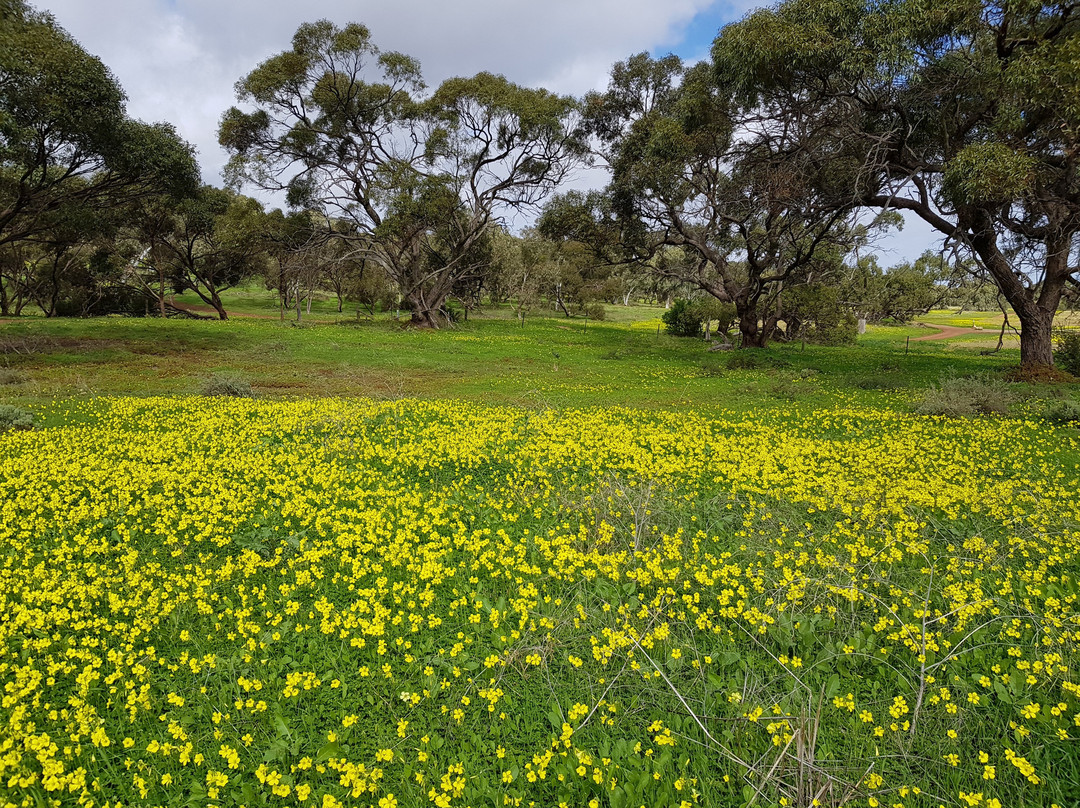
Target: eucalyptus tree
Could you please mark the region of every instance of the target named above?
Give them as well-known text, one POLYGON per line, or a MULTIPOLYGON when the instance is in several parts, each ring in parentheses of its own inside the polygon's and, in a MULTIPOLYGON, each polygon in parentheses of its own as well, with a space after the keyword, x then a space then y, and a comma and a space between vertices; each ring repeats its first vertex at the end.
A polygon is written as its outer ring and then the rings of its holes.
POLYGON ((526 89, 490 73, 448 80, 428 96, 417 60, 399 53, 379 51, 365 25, 352 24, 339 28, 326 20, 299 26, 290 49, 268 59, 237 83, 238 97, 248 110, 233 107, 222 118, 218 139, 232 154, 228 169, 233 179, 284 192, 290 205, 322 210, 327 217, 349 222, 355 240, 354 249, 385 270, 409 308, 415 325, 438 327, 447 297, 486 270, 482 244, 501 212, 537 205, 568 174, 583 154, 575 127, 576 102, 541 89, 526 89))
POLYGON ((789 0, 723 29, 712 50, 718 81, 742 108, 768 115, 777 127, 808 118, 844 145, 843 158, 861 167, 850 175, 849 196, 860 205, 912 212, 977 259, 1018 316, 1021 326, 1021 365, 1031 367, 1052 365, 1052 325, 1065 287, 1079 283, 1080 214, 1080 77, 1075 56, 1080 38, 1080 16, 1073 2, 922 0, 789 0))
POLYGON ((167 315, 166 292, 192 291, 224 321, 228 316, 220 294, 263 270, 268 257, 264 245, 264 212, 258 201, 226 189, 204 186, 194 195, 179 202, 159 197, 133 211, 130 236, 142 245, 141 254, 131 258, 130 272, 143 291, 155 298, 161 316, 167 315))
POLYGON ((843 167, 833 162, 835 145, 807 126, 770 127, 750 116, 736 116, 728 98, 717 88, 710 65, 699 64, 687 69, 676 56, 656 60, 641 53, 615 65, 607 92, 589 94, 584 100, 585 130, 592 138, 596 155, 610 167, 612 181, 604 194, 569 194, 551 203, 540 223, 546 235, 582 239, 616 261, 649 261, 659 275, 678 283, 688 283, 737 308, 743 347, 764 347, 782 315, 782 289, 824 269, 837 249, 853 242, 856 234, 851 205, 836 193, 843 167))
POLYGON ((35 11, 21 0, 5 0, 0 5, 0 246, 45 239, 65 210, 108 209, 136 196, 166 192, 178 197, 192 193, 198 185, 198 170, 191 146, 181 140, 169 124, 145 124, 126 116, 124 92, 108 69, 67 34, 50 15, 35 11))

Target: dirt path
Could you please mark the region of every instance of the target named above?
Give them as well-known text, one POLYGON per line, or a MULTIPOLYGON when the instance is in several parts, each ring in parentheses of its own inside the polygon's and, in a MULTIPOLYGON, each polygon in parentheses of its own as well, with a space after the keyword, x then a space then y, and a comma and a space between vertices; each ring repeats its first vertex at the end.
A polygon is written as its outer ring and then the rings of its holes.
POLYGON ((964 327, 941 325, 934 325, 923 323, 919 323, 916 325, 922 325, 939 330, 937 332, 923 336, 912 338, 912 342, 950 339, 958 336, 970 334, 992 334, 996 332, 987 331, 986 329, 979 329, 971 327, 964 327))

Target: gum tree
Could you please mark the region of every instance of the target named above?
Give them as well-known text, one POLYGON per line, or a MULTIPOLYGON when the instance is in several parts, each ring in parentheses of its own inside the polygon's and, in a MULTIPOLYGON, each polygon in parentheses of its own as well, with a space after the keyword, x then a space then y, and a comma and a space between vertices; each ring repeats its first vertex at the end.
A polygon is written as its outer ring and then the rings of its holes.
POLYGON ((231 108, 223 117, 218 138, 232 154, 229 169, 234 180, 285 192, 290 206, 322 210, 328 218, 349 223, 355 248, 369 263, 383 268, 409 306, 415 326, 439 327, 447 297, 488 269, 483 243, 500 212, 536 205, 567 175, 582 154, 575 132, 576 102, 540 89, 523 88, 489 73, 449 80, 427 96, 417 61, 403 54, 378 51, 367 28, 356 23, 341 28, 324 21, 301 25, 290 49, 265 61, 238 83, 238 98, 248 109, 231 108))
POLYGON ((12 250, 27 242, 46 241, 66 211, 108 210, 137 197, 165 192, 179 198, 194 192, 198 185, 198 168, 191 149, 168 124, 148 124, 126 117, 124 93, 110 71, 76 42, 49 15, 38 12, 19 0, 0 1, 0 247, 12 250))
POLYGON ((1052 325, 1065 287, 1078 283, 1077 249, 1080 230, 1080 58, 1080 18, 1074 3, 990 2, 951 0, 897 0, 873 2, 790 0, 725 28, 714 43, 713 56, 718 80, 745 110, 755 110, 783 128, 789 120, 810 118, 844 144, 845 156, 861 165, 848 190, 854 202, 875 208, 910 211, 933 227, 947 240, 973 254, 1016 313, 1021 324, 1021 365, 1030 368, 1052 365, 1052 325))
POLYGON ((782 129, 771 129, 752 116, 736 116, 728 98, 718 89, 709 66, 701 63, 687 70, 674 55, 657 60, 641 53, 613 67, 608 91, 586 95, 583 104, 585 127, 597 157, 611 169, 611 182, 604 194, 567 194, 550 205, 540 225, 549 237, 584 240, 615 261, 650 262, 656 273, 668 280, 691 285, 737 308, 743 347, 764 347, 782 318, 782 290, 834 265, 832 258, 856 237, 851 206, 835 191, 842 186, 844 164, 835 163, 831 143, 798 121, 782 129))

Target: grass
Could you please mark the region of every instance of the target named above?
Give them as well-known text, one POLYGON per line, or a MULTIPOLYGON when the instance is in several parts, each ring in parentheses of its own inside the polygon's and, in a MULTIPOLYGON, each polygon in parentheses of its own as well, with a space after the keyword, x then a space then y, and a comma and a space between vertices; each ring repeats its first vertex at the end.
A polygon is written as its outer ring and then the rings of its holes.
MULTIPOLYGON (((324 318, 302 327, 253 316, 225 322, 21 319, 0 323, 0 396, 33 413, 38 429, 0 434, 0 729, 0 793, 14 804, 370 805, 779 806, 1066 806, 1080 801, 1080 681, 1077 677, 1080 433, 1065 412, 1076 386, 1029 387, 1008 414, 940 418, 913 412, 930 387, 973 376, 990 390, 1018 360, 1014 348, 986 357, 956 341, 905 343, 919 328, 871 327, 856 347, 773 345, 742 370, 701 342, 657 335, 657 309, 616 307, 609 322, 530 316, 523 327, 498 309, 437 334, 386 321, 324 318)), ((266 313, 256 289, 248 313, 266 313)))
POLYGON ((703 342, 657 334, 658 308, 610 307, 619 320, 586 323, 579 318, 529 316, 523 329, 508 310, 493 311, 445 332, 421 332, 386 319, 319 321, 300 326, 264 318, 211 321, 108 319, 91 321, 26 318, 0 323, 0 359, 8 372, 20 373, 23 383, 2 388, 15 403, 45 402, 66 395, 196 394, 209 373, 241 375, 263 396, 360 395, 385 398, 446 397, 502 403, 571 406, 605 404, 652 407, 721 406, 752 409, 770 405, 787 375, 814 370, 813 383, 801 384, 800 397, 817 404, 845 401, 883 403, 876 390, 926 386, 951 368, 962 375, 1007 367, 1016 362, 1016 352, 1009 349, 989 358, 935 341, 903 345, 913 328, 871 327, 856 347, 830 348, 775 343, 763 352, 762 368, 717 373, 728 360, 724 354, 708 352, 703 342))

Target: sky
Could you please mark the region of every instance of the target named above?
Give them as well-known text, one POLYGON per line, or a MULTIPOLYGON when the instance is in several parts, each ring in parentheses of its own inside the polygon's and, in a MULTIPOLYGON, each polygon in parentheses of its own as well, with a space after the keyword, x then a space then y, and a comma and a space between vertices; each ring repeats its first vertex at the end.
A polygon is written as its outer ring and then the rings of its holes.
MULTIPOLYGON (((128 114, 148 122, 169 121, 197 150, 205 182, 219 185, 227 154, 217 145, 216 132, 221 114, 235 103, 234 83, 264 59, 290 47, 291 37, 300 23, 324 17, 338 24, 361 22, 371 30, 373 41, 380 49, 401 51, 420 60, 426 82, 432 87, 451 76, 468 76, 484 70, 501 74, 519 84, 577 96, 606 86, 611 64, 643 50, 659 56, 672 52, 691 62, 705 57, 718 30, 761 4, 750 0, 421 0, 321 0, 306 2, 271 0, 30 0, 31 4, 54 15, 60 25, 111 69, 128 95, 128 114)), ((930 229, 910 220, 901 233, 885 238, 878 248, 883 266, 912 259, 936 242, 930 229)), ((603 176, 590 176, 585 182, 603 183, 603 176)))

